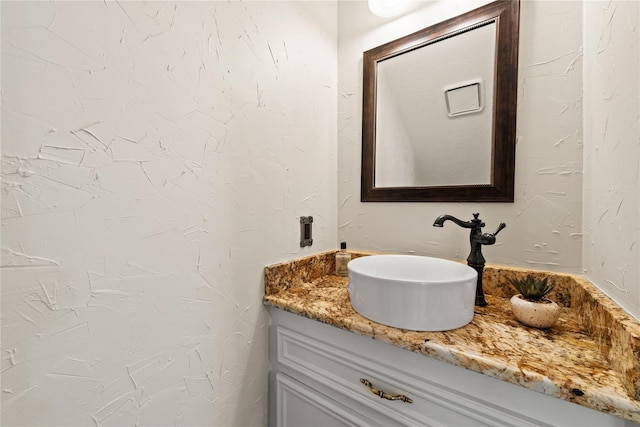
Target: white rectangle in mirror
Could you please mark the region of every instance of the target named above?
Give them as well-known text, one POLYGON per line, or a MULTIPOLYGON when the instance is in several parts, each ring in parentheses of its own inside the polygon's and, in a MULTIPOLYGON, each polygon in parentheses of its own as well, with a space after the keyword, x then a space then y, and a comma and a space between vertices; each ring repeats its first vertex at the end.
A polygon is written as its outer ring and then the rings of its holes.
POLYGON ((481 111, 483 107, 482 90, 481 82, 478 81, 445 89, 445 101, 447 108, 449 117, 475 113, 481 111))

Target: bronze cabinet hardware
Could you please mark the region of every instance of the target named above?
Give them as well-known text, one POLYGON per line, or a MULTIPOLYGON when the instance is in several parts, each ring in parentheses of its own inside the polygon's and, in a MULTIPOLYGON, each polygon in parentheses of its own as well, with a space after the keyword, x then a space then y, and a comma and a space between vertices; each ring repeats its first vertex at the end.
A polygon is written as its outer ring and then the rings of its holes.
POLYGON ((382 390, 379 390, 373 387, 373 385, 368 379, 361 378, 360 381, 363 384, 368 387, 371 392, 372 393, 382 398, 389 400, 400 400, 407 403, 413 403, 413 400, 408 397, 404 395, 392 395, 387 393, 382 390))

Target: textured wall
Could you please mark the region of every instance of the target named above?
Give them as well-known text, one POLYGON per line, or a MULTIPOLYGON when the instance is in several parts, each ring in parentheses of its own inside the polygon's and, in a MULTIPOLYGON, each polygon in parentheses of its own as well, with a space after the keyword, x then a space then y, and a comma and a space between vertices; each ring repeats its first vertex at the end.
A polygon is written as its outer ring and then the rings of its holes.
POLYGON ((640 86, 640 3, 636 1, 585 1, 584 19, 585 59, 585 83, 584 122, 585 126, 584 227, 585 238, 583 252, 585 273, 590 279, 640 320, 640 86))
POLYGON ((262 304, 262 266, 336 246, 336 5, 332 2, 2 2, 2 425, 64 425, 68 426, 259 425, 266 424, 268 318, 262 304), (314 247, 300 250, 298 240, 300 215, 314 215, 314 247))
POLYGON ((500 222, 506 222, 507 228, 500 233, 497 245, 483 249, 488 262, 567 272, 579 272, 581 267, 582 127, 582 2, 523 1, 521 5, 520 50, 515 203, 360 203, 360 155, 362 52, 383 43, 488 2, 453 1, 425 2, 422 8, 409 15, 391 21, 370 16, 364 2, 339 2, 339 139, 338 236, 350 242, 351 248, 432 255, 455 259, 465 259, 469 253, 468 232, 449 222, 442 229, 431 227, 437 215, 446 213, 470 220, 472 212, 480 212, 487 225, 486 230, 492 233, 500 222))

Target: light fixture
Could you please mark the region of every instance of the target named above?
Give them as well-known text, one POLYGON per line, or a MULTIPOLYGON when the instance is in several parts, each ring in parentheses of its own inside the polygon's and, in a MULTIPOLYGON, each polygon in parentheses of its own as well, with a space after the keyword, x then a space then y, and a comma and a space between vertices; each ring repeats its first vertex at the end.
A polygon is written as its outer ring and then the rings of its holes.
POLYGON ((387 18, 396 16, 401 14, 407 10, 412 0, 368 0, 368 5, 370 10, 373 14, 378 16, 387 18))

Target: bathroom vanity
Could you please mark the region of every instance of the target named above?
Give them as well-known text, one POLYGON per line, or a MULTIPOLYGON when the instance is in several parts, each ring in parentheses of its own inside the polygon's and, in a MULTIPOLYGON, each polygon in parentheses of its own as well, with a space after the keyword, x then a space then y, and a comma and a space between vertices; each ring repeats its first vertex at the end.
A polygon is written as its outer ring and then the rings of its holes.
POLYGON ((519 324, 510 313, 508 298, 512 291, 503 283, 508 274, 525 274, 524 270, 487 267, 485 279, 488 307, 476 307, 473 322, 462 328, 445 332, 417 332, 387 327, 360 316, 350 305, 346 278, 331 275, 333 251, 265 268, 265 304, 271 307, 270 378, 270 426, 339 425, 564 425, 630 426, 640 422, 640 401, 632 397, 637 383, 637 349, 640 326, 599 294, 592 300, 580 294, 578 288, 599 293, 586 281, 572 275, 557 275, 558 284, 555 298, 566 307, 557 324, 549 330, 537 330, 519 324), (588 331, 582 317, 602 322, 615 322, 605 334, 601 327, 588 331), (607 320, 598 307, 604 307, 613 318, 607 320), (625 333, 630 340, 621 345, 616 344, 625 333), (590 313, 578 313, 586 309, 597 300, 590 313), (609 335, 609 340, 606 344, 599 333, 609 335), (612 361, 606 357, 616 353, 612 361), (604 355, 603 346, 609 349, 604 355))
POLYGON ((349 425, 372 426, 472 426, 491 425, 514 426, 624 426, 625 420, 536 392, 399 348, 395 346, 352 333, 278 309, 272 309, 271 339, 270 426, 336 426, 349 425), (394 401, 374 394, 361 380, 367 380, 374 389, 379 390, 394 401))

